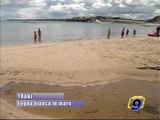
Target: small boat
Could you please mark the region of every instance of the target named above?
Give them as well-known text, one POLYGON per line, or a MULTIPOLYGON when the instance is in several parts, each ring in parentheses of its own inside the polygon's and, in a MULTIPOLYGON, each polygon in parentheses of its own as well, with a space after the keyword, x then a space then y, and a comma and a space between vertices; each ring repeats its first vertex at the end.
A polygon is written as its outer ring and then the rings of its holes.
POLYGON ((147 35, 151 37, 157 37, 157 34, 155 33, 148 33, 147 35))
POLYGON ((159 25, 156 29, 156 32, 148 33, 147 35, 151 37, 160 37, 160 27, 159 25))

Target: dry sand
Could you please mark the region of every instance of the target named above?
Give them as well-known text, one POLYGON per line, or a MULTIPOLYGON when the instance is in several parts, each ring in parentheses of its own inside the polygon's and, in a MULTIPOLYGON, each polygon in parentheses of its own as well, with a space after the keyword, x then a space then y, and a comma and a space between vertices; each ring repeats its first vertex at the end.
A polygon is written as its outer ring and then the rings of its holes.
POLYGON ((14 117, 15 118, 32 118, 32 116, 41 118, 40 117, 59 118, 136 118, 158 118, 159 116, 160 103, 159 94, 159 71, 160 67, 159 54, 159 46, 160 40, 157 38, 137 38, 131 39, 117 40, 88 40, 57 42, 30 45, 8 46, 1 46, 1 73, 2 111, 1 116, 4 118, 14 117), (85 103, 84 108, 24 108, 15 108, 15 92, 65 92, 65 99, 84 99, 85 103), (130 97, 135 95, 141 95, 145 96, 147 100, 145 108, 139 112, 134 112, 126 108, 130 97), (10 111, 9 104, 14 110, 14 112, 10 111), (31 116, 25 116, 28 114, 32 114, 31 116), (20 110, 22 114, 18 114, 20 110))

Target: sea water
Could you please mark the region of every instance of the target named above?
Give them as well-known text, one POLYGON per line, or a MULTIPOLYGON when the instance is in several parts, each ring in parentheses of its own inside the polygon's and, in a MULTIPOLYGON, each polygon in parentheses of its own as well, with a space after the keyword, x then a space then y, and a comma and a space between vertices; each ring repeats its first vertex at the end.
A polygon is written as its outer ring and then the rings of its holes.
POLYGON ((5 21, 0 23, 1 24, 0 28, 1 28, 0 34, 1 33, 0 38, 2 46, 3 45, 25 44, 29 43, 33 43, 33 31, 37 31, 39 27, 40 28, 42 32, 42 42, 44 42, 49 41, 49 42, 57 40, 59 41, 62 40, 69 40, 88 39, 106 39, 107 37, 107 32, 108 28, 111 28, 111 39, 118 38, 116 39, 120 38, 120 34, 123 27, 130 30, 129 37, 133 37, 133 29, 136 29, 137 33, 136 37, 147 37, 147 33, 154 31, 155 31, 155 27, 148 27, 136 25, 123 24, 115 23, 96 23, 72 22, 62 22, 58 21, 48 22, 40 21, 42 22, 30 22, 10 21, 5 21))

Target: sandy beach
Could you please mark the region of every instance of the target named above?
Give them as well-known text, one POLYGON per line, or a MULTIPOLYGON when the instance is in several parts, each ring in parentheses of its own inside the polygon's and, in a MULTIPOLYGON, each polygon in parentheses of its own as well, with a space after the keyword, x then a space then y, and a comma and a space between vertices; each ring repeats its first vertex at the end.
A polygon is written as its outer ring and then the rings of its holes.
POLYGON ((32 44, 8 46, 1 46, 1 105, 2 107, 1 118, 68 118, 144 118, 159 118, 160 104, 159 86, 160 78, 159 80, 160 74, 159 75, 160 65, 159 52, 160 38, 127 38, 122 40, 118 39, 110 40, 103 39, 91 40, 63 41, 51 42, 39 44, 32 44), (18 92, 62 92, 66 95, 65 99, 84 99, 85 103, 83 108, 17 108, 15 105, 16 98, 15 94, 18 92), (146 96, 146 103, 144 108, 138 112, 134 112, 127 108, 129 98, 138 95, 146 96))

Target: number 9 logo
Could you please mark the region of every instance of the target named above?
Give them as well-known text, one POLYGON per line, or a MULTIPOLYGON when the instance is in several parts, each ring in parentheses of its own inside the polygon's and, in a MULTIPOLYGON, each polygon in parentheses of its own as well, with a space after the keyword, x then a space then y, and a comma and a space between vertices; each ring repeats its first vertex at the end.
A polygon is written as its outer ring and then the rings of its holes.
POLYGON ((128 108, 134 110, 132 111, 137 111, 143 108, 144 106, 145 101, 145 97, 141 96, 134 96, 130 98, 128 104, 128 108))
POLYGON ((134 111, 135 111, 139 110, 142 104, 142 103, 140 99, 136 99, 134 100, 133 100, 131 109, 134 111))

